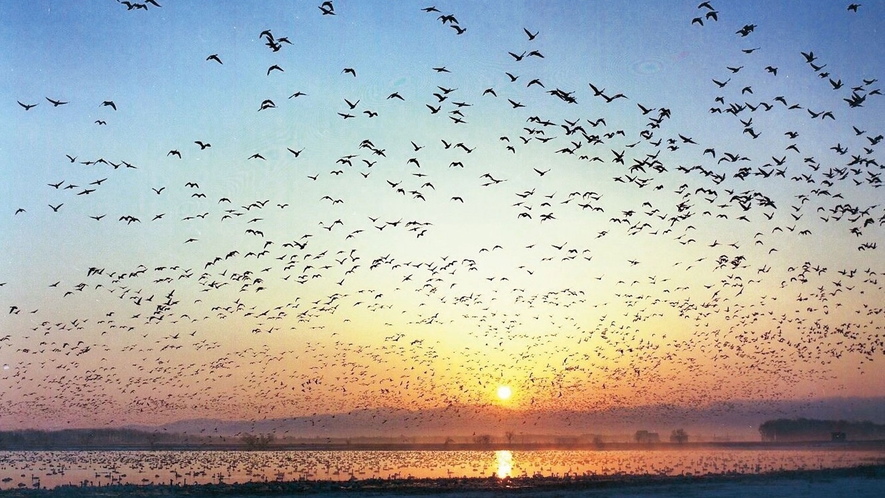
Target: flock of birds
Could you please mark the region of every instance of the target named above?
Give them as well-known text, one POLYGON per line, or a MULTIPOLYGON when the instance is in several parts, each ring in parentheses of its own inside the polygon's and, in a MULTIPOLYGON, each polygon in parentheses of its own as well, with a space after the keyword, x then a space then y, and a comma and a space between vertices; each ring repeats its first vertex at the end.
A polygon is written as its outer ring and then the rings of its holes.
POLYGON ((0 478, 0 488, 52 488, 68 485, 105 486, 109 484, 174 485, 281 481, 344 481, 353 479, 458 478, 463 477, 480 478, 495 474, 499 477, 556 476, 640 476, 749 474, 819 467, 837 468, 861 465, 867 453, 857 451, 837 457, 822 449, 797 453, 770 451, 758 454, 723 455, 721 451, 707 449, 690 452, 677 450, 585 452, 562 452, 552 461, 544 451, 509 451, 483 452, 455 451, 374 451, 368 459, 365 452, 351 451, 184 452, 113 451, 99 452, 9 452, 0 458, 6 473, 17 476, 0 478))
MULTIPOLYGON (((65 265, 74 270, 45 281, 23 282, 11 277, 10 261, 0 271, 0 298, 5 310, 0 341, 0 418, 5 426, 73 426, 160 422, 195 417, 258 419, 377 409, 380 428, 385 408, 415 408, 402 418, 417 428, 429 417, 459 417, 471 407, 491 405, 499 383, 514 387, 513 406, 527 411, 594 410, 659 403, 698 406, 729 399, 771 400, 797 395, 822 382, 838 395, 840 380, 870 373, 883 351, 882 264, 877 245, 885 222, 885 204, 878 201, 883 166, 876 161, 883 131, 863 128, 852 117, 880 111, 878 79, 834 72, 838 54, 795 53, 808 67, 801 77, 832 91, 831 107, 809 107, 798 90, 762 94, 784 74, 752 39, 764 26, 746 23, 736 31, 730 58, 709 79, 708 123, 687 123, 665 103, 640 102, 626 89, 607 88, 592 78, 583 88, 563 89, 535 64, 569 58, 545 49, 543 31, 516 26, 520 47, 491 48, 502 78, 476 93, 463 90, 471 76, 449 63, 421 69, 430 83, 422 95, 392 88, 380 99, 358 89, 362 74, 357 60, 327 77, 345 79, 353 92, 321 104, 343 130, 359 125, 360 140, 326 143, 292 140, 258 144, 239 160, 212 156, 221 143, 198 132, 149 154, 154 164, 79 149, 75 142, 59 153, 57 181, 34 185, 33 201, 8 212, 13 228, 39 215, 129 245, 142 262, 105 250, 65 265), (226 180, 224 170, 288 165, 283 176, 249 177, 269 194, 256 197, 226 180), (192 170, 188 182, 164 182, 164 167, 192 170), (141 242, 163 236, 170 242, 157 252, 134 251, 141 242), (414 126, 410 129, 384 118, 407 110, 414 126), (377 126, 402 128, 398 141, 372 130, 377 126), (113 189, 140 184, 132 203, 113 189), (802 115, 801 129, 782 125, 802 115)), ((97 102, 78 103, 74 98, 21 96, 16 111, 42 121, 51 135, 53 112, 85 105, 92 133, 123 126, 124 95, 97 102)), ((289 53, 299 44, 271 27, 255 35, 254 57, 271 61, 262 77, 285 78, 289 53)), ((307 86, 283 96, 256 89, 251 112, 273 127, 278 112, 314 98, 307 86)), ((396 6, 463 43, 480 27, 468 29, 459 15, 429 6, 415 11, 396 6)), ((699 30, 721 29, 730 14, 705 1, 684 22, 699 30)), ((341 22, 349 13, 328 0, 310 8, 309 22, 341 22)), ((209 53, 194 65, 211 76, 232 66, 226 53, 209 53)), ((151 15, 164 7, 151 0, 119 3, 134 15, 151 15)), ((845 15, 864 15, 862 5, 852 4, 845 15)))

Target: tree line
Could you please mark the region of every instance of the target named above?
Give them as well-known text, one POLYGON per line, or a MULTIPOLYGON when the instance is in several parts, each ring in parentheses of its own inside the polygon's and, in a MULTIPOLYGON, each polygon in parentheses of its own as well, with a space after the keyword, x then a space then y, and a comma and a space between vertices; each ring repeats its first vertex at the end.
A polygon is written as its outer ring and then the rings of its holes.
POLYGON ((870 440, 885 440, 885 425, 866 421, 826 420, 800 418, 768 420, 759 426, 759 432, 763 441, 793 442, 810 441, 870 440))

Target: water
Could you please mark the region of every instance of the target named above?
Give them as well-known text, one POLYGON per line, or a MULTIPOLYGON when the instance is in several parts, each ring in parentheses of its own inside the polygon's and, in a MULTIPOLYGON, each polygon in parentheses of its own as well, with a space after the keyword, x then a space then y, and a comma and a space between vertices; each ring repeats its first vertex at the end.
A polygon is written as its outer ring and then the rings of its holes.
POLYGON ((40 487, 49 488, 67 484, 96 486, 119 483, 148 484, 240 483, 249 481, 336 480, 379 478, 429 478, 554 475, 700 475, 730 473, 760 473, 769 471, 850 467, 884 461, 885 450, 844 448, 738 449, 706 448, 641 450, 433 451, 271 451, 253 452, 229 451, 0 451, 0 489, 40 487))

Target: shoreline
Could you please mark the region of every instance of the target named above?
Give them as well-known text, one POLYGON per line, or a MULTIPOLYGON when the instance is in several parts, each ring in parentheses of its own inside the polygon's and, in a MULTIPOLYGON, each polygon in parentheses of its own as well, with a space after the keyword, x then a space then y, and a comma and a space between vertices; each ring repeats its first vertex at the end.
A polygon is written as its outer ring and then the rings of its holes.
POLYGON ((885 489, 885 463, 832 469, 778 471, 756 474, 727 473, 719 474, 666 476, 656 475, 581 475, 513 477, 360 479, 343 482, 320 480, 305 480, 281 482, 256 482, 229 484, 147 485, 124 484, 93 487, 64 485, 51 489, 22 489, 0 490, 0 498, 72 498, 98 496, 113 498, 126 496, 149 497, 173 497, 228 496, 237 497, 311 495, 334 496, 372 496, 392 494, 410 496, 438 496, 453 495, 484 496, 503 493, 535 496, 554 492, 557 497, 565 494, 578 496, 624 492, 657 495, 675 496, 698 487, 713 487, 733 490, 748 487, 808 488, 817 484, 840 487, 844 481, 862 489, 861 496, 868 491, 874 496, 885 489))
POLYGON ((39 448, 13 447, 2 447, 0 451, 20 452, 95 451, 233 451, 252 452, 275 451, 503 451, 546 451, 550 450, 569 451, 621 451, 690 450, 700 448, 719 448, 726 450, 832 449, 856 451, 885 449, 885 440, 858 440, 854 441, 748 441, 672 443, 668 442, 650 443, 621 442, 600 444, 588 443, 563 444, 545 443, 493 443, 489 444, 461 443, 391 443, 357 442, 353 443, 337 442, 306 442, 272 444, 263 448, 248 448, 238 444, 225 445, 221 444, 191 445, 187 444, 127 445, 69 445, 57 446, 49 445, 39 448))

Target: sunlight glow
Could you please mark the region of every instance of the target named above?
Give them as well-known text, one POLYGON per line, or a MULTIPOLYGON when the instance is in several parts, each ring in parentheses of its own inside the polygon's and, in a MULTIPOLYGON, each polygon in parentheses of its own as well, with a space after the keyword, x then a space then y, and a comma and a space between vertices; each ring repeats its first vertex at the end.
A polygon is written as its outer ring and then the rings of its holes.
POLYGON ((495 453, 497 464, 497 470, 496 474, 498 478, 505 478, 511 476, 513 463, 513 457, 511 451, 505 450, 495 451, 495 453))
POLYGON ((512 390, 509 386, 503 385, 498 387, 497 391, 497 395, 500 400, 505 401, 512 397, 512 390))

